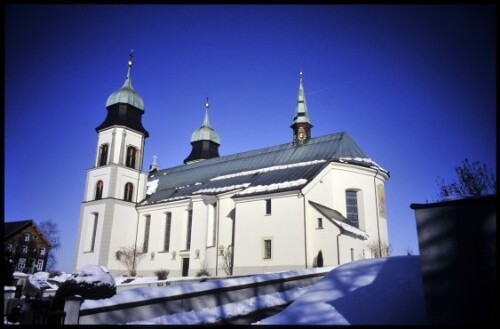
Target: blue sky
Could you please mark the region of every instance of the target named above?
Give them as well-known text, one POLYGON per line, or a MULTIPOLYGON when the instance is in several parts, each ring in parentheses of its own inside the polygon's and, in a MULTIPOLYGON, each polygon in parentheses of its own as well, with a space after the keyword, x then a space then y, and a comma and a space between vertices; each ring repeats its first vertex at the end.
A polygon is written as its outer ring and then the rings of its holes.
POLYGON ((408 247, 418 254, 415 215, 409 204, 436 201, 438 196, 436 178, 442 177, 449 183, 455 176, 454 168, 465 158, 483 163, 496 172, 496 12, 495 6, 403 5, 206 5, 7 5, 5 13, 5 220, 53 220, 60 227, 62 247, 58 254, 59 270, 72 271, 80 207, 83 197, 87 170, 92 166, 97 140, 95 129, 106 117, 106 98, 123 84, 126 74, 129 50, 134 49, 133 86, 145 101, 144 127, 151 133, 146 141, 144 169, 148 169, 155 153, 162 168, 180 165, 191 151, 190 135, 203 122, 205 97, 210 99, 210 121, 221 137, 220 155, 227 155, 292 141, 291 125, 298 91, 298 71, 304 70, 303 81, 314 137, 346 130, 369 157, 389 171, 391 176, 386 185, 386 196, 389 236, 394 254, 405 254, 408 247))

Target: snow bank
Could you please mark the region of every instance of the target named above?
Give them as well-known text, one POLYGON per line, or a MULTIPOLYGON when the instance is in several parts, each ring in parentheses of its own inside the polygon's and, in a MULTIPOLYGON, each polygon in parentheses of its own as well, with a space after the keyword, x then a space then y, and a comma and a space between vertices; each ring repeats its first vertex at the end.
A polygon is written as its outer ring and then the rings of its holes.
POLYGON ((299 270, 273 273, 268 273, 237 278, 214 280, 203 282, 178 285, 171 285, 159 288, 157 287, 150 287, 134 288, 122 291, 110 298, 98 300, 85 300, 81 306, 81 310, 114 305, 132 302, 145 301, 163 297, 180 295, 193 292, 201 291, 205 291, 218 288, 236 286, 246 284, 250 284, 258 282, 262 282, 274 279, 285 278, 315 273, 327 272, 334 267, 326 267, 324 268, 303 269, 299 270))
POLYGON ((39 290, 52 289, 57 289, 57 286, 49 283, 47 281, 49 278, 49 273, 47 272, 38 272, 28 276, 28 281, 32 286, 34 288, 39 290))
POLYGON ((115 281, 113 277, 105 267, 97 265, 91 265, 87 265, 83 267, 74 273, 72 275, 70 279, 75 281, 78 283, 84 282, 91 283, 106 284, 111 286, 115 286, 115 281))
POLYGON ((389 257, 357 261, 340 266, 333 270, 312 286, 302 295, 283 311, 260 321, 256 324, 275 325, 345 325, 350 324, 359 325, 416 324, 425 324, 426 317, 419 256, 393 256, 389 257))
POLYGON ((227 318, 241 315, 245 315, 260 309, 286 304, 298 298, 306 290, 303 288, 295 288, 281 292, 277 292, 264 295, 247 299, 240 302, 235 302, 212 308, 203 309, 198 311, 182 312, 155 318, 145 321, 135 321, 126 324, 167 324, 188 325, 205 324, 217 322, 227 318))

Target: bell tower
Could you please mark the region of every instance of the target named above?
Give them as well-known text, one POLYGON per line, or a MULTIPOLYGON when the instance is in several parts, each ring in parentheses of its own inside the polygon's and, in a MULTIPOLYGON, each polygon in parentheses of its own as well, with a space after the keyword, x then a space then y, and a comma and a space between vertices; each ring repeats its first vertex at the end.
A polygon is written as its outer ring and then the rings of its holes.
POLYGON ((310 121, 308 114, 307 106, 303 87, 302 80, 304 72, 300 71, 299 76, 299 89, 298 93, 296 109, 294 119, 291 127, 293 130, 293 141, 294 145, 301 145, 307 142, 311 137, 311 129, 313 126, 310 121))
POLYGON ((119 266, 116 262, 114 254, 120 247, 125 247, 134 241, 137 219, 136 205, 145 195, 147 173, 142 172, 143 157, 145 140, 149 135, 141 120, 144 113, 144 103, 142 97, 133 89, 131 81, 131 74, 133 63, 133 57, 131 52, 125 81, 122 87, 110 94, 106 103, 107 115, 104 121, 96 128, 97 136, 97 145, 92 167, 87 170, 87 176, 83 202, 81 206, 79 230, 75 262, 75 269, 88 264, 96 264, 104 266, 111 270, 119 266), (115 241, 118 236, 120 241, 115 241))

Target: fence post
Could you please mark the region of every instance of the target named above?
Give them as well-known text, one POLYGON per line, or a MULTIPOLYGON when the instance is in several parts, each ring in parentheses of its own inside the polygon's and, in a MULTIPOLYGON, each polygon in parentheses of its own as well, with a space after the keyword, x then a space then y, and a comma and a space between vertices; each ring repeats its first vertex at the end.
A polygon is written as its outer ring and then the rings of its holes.
POLYGON ((81 303, 83 302, 83 298, 80 296, 70 296, 72 297, 65 298, 64 311, 65 313, 64 324, 79 324, 79 316, 81 303))

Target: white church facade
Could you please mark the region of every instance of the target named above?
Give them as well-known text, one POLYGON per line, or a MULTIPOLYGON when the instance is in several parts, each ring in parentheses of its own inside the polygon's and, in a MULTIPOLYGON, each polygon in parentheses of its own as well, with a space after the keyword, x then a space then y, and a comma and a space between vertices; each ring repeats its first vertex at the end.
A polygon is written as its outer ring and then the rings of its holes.
POLYGON ((131 61, 129 61, 128 75, 123 86, 109 96, 106 105, 108 113, 103 123, 96 128, 98 138, 93 166, 88 170, 83 202, 81 207, 74 269, 90 264, 104 265, 114 275, 127 274, 127 269, 114 257, 120 248, 134 246, 142 255, 137 267, 137 275, 154 275, 155 270, 168 269, 171 276, 194 276, 201 270, 206 270, 213 276, 238 275, 314 267, 319 265, 330 266, 373 256, 370 245, 389 246, 384 190, 389 173, 369 158, 346 132, 342 132, 313 138, 301 75, 296 109, 292 124, 293 136, 289 143, 219 157, 220 137, 208 121, 208 101, 202 127, 193 132, 191 140, 192 150, 182 165, 161 170, 154 159, 149 172, 142 171, 145 140, 149 135, 141 120, 144 110, 144 102, 131 85, 131 61))

